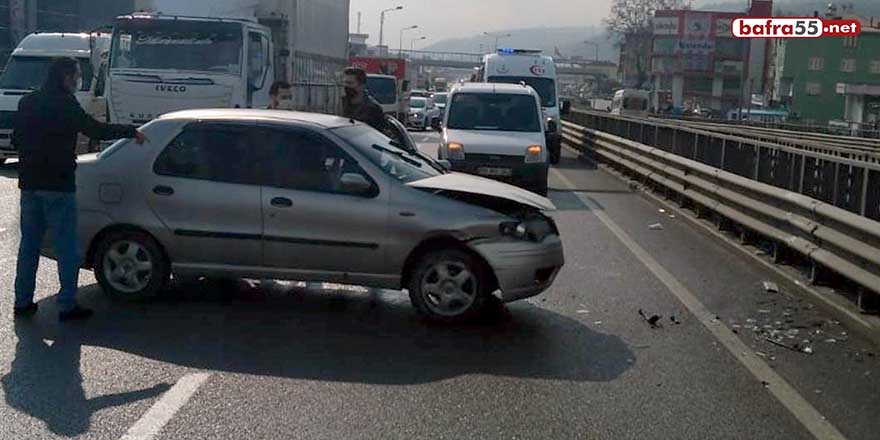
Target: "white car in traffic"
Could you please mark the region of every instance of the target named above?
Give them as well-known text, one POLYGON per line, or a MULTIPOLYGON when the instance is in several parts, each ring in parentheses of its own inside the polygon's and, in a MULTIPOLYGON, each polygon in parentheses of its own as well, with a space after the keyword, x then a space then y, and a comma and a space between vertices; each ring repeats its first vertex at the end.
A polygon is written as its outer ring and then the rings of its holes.
POLYGON ((440 111, 435 105, 433 99, 426 97, 414 97, 410 99, 409 112, 407 123, 408 126, 418 129, 427 129, 439 121, 441 115, 440 111))
POLYGON ((440 159, 448 160, 453 170, 487 177, 516 185, 541 195, 546 195, 549 161, 540 96, 531 86, 494 83, 464 83, 455 86, 450 93, 443 125, 442 140, 438 155, 440 159))

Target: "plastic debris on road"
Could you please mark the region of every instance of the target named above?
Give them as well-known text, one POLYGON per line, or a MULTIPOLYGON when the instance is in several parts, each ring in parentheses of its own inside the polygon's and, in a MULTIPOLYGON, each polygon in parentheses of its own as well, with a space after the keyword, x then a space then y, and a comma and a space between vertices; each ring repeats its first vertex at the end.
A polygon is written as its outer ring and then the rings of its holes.
POLYGON ((649 225, 649 229, 652 230, 662 230, 664 229, 662 224, 658 223, 654 223, 654 224, 649 225))
POLYGON ((602 325, 603 321, 594 321, 594 325, 602 325))
POLYGON ((588 314, 589 312, 589 310, 583 309, 579 310, 577 310, 576 313, 581 314, 588 314))
POLYGON ((811 346, 804 346, 801 351, 806 354, 813 354, 813 350, 811 346))
POLYGON ((661 319, 659 315, 654 314, 649 317, 642 309, 638 309, 638 313, 652 328, 656 328, 660 327, 659 320, 661 319))
POLYGON ((763 283, 763 287, 766 292, 771 293, 779 293, 780 291, 778 286, 776 283, 768 281, 764 281, 763 283))
POLYGON ((659 208, 659 213, 666 213, 667 211, 665 209, 661 208, 660 210, 659 208))

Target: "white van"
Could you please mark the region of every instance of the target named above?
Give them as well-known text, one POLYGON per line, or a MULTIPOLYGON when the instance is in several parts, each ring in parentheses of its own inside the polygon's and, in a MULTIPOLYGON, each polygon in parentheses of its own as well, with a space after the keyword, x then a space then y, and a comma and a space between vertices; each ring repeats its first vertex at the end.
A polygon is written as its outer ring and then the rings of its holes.
POLYGON ((482 82, 520 84, 524 83, 535 89, 540 96, 544 115, 547 121, 547 143, 549 147, 551 163, 559 163, 562 135, 562 127, 560 119, 563 112, 558 99, 558 90, 557 69, 552 57, 543 55, 541 51, 514 49, 499 49, 497 53, 484 56, 482 64, 477 73, 477 81, 482 82))
POLYGON ((52 60, 58 57, 70 57, 79 60, 82 73, 82 87, 76 94, 78 101, 87 112, 100 121, 107 121, 107 102, 103 95, 104 79, 102 65, 110 45, 110 35, 76 33, 36 33, 25 37, 12 53, 0 80, 0 163, 18 155, 10 143, 14 116, 21 98, 42 86, 52 60), (95 51, 91 51, 91 44, 95 45, 95 51), (90 43, 92 36, 94 40, 90 43))
POLYGON ((622 89, 616 91, 612 100, 610 113, 617 115, 643 117, 648 115, 650 92, 645 90, 631 89, 622 89))
POLYGON ((454 86, 449 94, 444 120, 441 144, 438 155, 441 160, 448 160, 453 170, 495 179, 522 187, 537 194, 546 196, 548 187, 549 153, 547 148, 545 125, 542 115, 541 98, 532 87, 525 85, 482 83, 464 83, 454 86))

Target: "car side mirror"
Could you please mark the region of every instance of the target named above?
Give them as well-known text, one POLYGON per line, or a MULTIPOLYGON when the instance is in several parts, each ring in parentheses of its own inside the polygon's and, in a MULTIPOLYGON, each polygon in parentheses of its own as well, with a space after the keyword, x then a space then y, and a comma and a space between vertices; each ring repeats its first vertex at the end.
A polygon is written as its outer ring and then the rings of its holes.
POLYGON ((566 115, 570 114, 571 110, 571 101, 566 100, 562 102, 561 111, 560 110, 561 115, 566 115))
POLYGON ((342 175, 340 180, 342 189, 345 193, 360 196, 369 193, 372 188, 371 184, 363 175, 356 173, 346 173, 342 175))
POLYGON ((452 169, 452 165, 450 161, 448 160, 443 159, 437 161, 444 169, 448 171, 452 169))

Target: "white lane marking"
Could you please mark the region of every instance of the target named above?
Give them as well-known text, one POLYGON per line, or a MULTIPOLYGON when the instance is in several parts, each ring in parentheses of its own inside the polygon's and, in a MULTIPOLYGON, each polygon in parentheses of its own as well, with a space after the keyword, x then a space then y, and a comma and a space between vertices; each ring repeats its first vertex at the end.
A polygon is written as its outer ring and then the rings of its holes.
MULTIPOLYGON (((637 243, 604 212, 599 207, 592 199, 577 191, 576 195, 616 237, 664 285, 756 379, 766 384, 768 389, 815 438, 823 440, 845 440, 843 434, 839 431, 783 378, 758 357, 750 353, 754 352, 741 340, 720 320, 703 305, 693 293, 659 263, 642 247, 637 243)), ((556 169, 552 169, 552 173, 565 185, 570 188, 576 188, 569 179, 556 169)))
POLYGON ((161 430, 188 401, 195 393, 210 377, 211 373, 194 373, 183 377, 168 391, 122 436, 120 440, 151 440, 157 436, 161 430))

